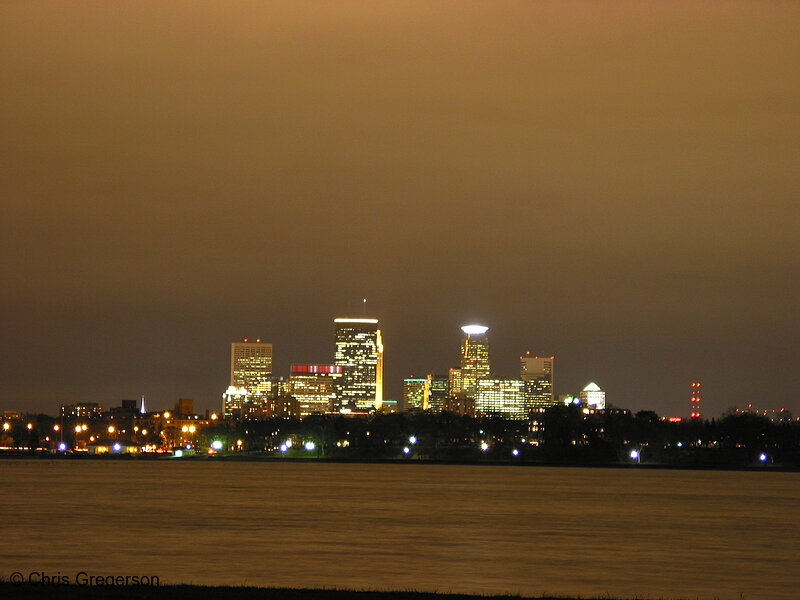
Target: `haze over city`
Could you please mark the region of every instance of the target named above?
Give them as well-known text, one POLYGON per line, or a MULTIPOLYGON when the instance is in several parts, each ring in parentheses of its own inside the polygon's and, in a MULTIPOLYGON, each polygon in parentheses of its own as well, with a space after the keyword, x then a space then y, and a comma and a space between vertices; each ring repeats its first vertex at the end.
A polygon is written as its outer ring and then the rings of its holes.
POLYGON ((686 415, 691 381, 703 380, 705 416, 749 403, 800 412, 792 380, 800 352, 799 210, 800 77, 796 3, 617 2, 588 4, 508 2, 501 11, 488 2, 318 3, 140 3, 9 1, 0 5, 0 150, 5 230, 2 239, 2 409, 54 413, 60 403, 86 401, 109 405, 145 394, 151 407, 169 407, 180 397, 193 397, 199 408, 216 407, 228 383, 230 344, 248 336, 274 343, 275 374, 288 374, 290 362, 330 363, 334 353, 333 318, 367 314, 380 320, 384 337, 386 398, 400 398, 404 376, 445 372, 459 363, 460 326, 474 321, 490 326, 492 365, 499 375, 516 376, 521 352, 556 355, 555 394, 574 393, 596 380, 614 405, 686 415))

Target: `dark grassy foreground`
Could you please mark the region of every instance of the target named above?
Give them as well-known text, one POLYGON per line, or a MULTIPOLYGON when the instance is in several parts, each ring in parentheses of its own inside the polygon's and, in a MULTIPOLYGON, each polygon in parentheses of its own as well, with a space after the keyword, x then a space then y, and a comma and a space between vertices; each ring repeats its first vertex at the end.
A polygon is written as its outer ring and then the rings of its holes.
POLYGON ((352 590, 239 587, 211 587, 190 585, 126 586, 107 587, 102 586, 12 584, 6 581, 0 581, 0 598, 13 600, 17 599, 46 600, 99 600, 107 598, 126 600, 252 600, 310 600, 318 598, 322 600, 522 600, 615 600, 607 596, 600 598, 581 597, 580 599, 561 596, 541 596, 529 597, 505 595, 490 595, 454 594, 408 591, 356 591, 352 590))

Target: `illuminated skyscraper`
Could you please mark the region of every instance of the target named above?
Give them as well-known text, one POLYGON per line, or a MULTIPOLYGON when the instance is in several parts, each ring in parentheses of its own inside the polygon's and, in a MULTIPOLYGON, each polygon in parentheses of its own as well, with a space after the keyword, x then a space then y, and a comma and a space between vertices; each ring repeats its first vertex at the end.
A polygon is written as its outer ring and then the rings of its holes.
POLYGON ((443 375, 429 374, 427 377, 429 384, 429 394, 428 409, 434 412, 442 412, 448 395, 448 385, 449 387, 448 377, 443 375))
POLYGON ((690 413, 690 418, 702 418, 701 405, 701 384, 699 381, 691 382, 690 413))
POLYGON ((231 343, 230 382, 230 386, 237 388, 246 388, 248 400, 253 403, 259 405, 265 404, 270 395, 272 386, 271 376, 272 371, 273 348, 271 343, 262 343, 260 338, 253 341, 246 339, 242 342, 231 343))
POLYGON ((335 365, 293 364, 291 368, 291 373, 288 383, 288 393, 296 402, 296 408, 297 416, 301 418, 316 413, 325 413, 332 409, 335 403, 336 395, 335 385, 337 380, 342 377, 343 367, 335 365))
POLYGON ((377 319, 357 318, 336 318, 335 322, 336 328, 336 339, 335 364, 342 367, 342 376, 337 383, 336 409, 355 409, 359 410, 380 409, 383 401, 383 347, 382 338, 377 319))
POLYGON ((524 381, 515 379, 485 378, 480 378, 477 382, 475 401, 475 408, 481 416, 497 416, 508 419, 528 419, 530 409, 524 381))
POLYGON ((461 349, 461 384, 463 392, 470 398, 475 398, 477 380, 490 375, 489 349, 487 332, 489 327, 474 324, 461 327, 464 334, 461 349))
POLYGON ((428 410, 430 397, 430 382, 428 377, 418 378, 411 377, 404 379, 403 385, 403 392, 404 410, 428 410))
POLYGON ((463 393, 462 378, 462 372, 460 368, 450 368, 448 376, 448 395, 452 396, 456 396, 463 393))
POLYGON ((553 384, 554 374, 554 356, 547 357, 531 356, 529 351, 524 356, 520 356, 520 378, 525 381, 531 407, 544 408, 555 404, 553 384))

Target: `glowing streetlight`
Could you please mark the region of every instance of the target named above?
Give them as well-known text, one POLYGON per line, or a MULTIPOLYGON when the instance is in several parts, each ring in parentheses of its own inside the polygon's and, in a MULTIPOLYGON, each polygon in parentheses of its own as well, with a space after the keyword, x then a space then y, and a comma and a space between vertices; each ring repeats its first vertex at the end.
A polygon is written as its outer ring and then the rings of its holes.
POLYGON ((487 451, 489 447, 488 443, 484 442, 482 442, 480 446, 481 450, 485 452, 486 451, 487 451))
POLYGON ((304 444, 304 448, 308 451, 312 451, 316 449, 316 445, 313 441, 309 441, 304 444))
POLYGON ((403 453, 407 455, 408 454, 410 453, 410 448, 407 446, 406 445, 403 449, 403 453))
POLYGON ((641 455, 639 450, 634 449, 630 451, 630 458, 635 461, 640 462, 640 459, 641 455))
POLYGON ((2 427, 4 431, 9 431, 11 427, 10 423, 6 422, 4 422, 2 427))
POLYGON ((762 462, 762 463, 767 461, 769 457, 768 456, 767 454, 763 453, 762 452, 759 456, 759 461, 762 462))
POLYGON ((112 425, 113 426, 108 426, 107 431, 109 432, 107 433, 113 434, 116 430, 116 428, 112 425))
POLYGON ((416 436, 410 436, 409 439, 409 443, 412 444, 412 445, 417 443, 417 439, 416 436))

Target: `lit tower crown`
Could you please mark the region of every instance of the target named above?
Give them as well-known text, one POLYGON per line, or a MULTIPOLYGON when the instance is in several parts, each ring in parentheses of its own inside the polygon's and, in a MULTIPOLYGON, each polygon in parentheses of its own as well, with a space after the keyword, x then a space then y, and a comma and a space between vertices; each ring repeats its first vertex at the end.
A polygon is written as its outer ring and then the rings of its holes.
POLYGON ((699 381, 691 382, 690 411, 690 418, 695 418, 699 419, 702 418, 701 407, 701 384, 699 381))
POLYGON ((474 398, 476 393, 478 379, 488 377, 490 373, 489 346, 487 333, 489 327, 474 324, 461 327, 464 336, 461 347, 461 387, 467 397, 474 398))
POLYGON ((334 320, 336 327, 336 336, 335 365, 342 367, 342 377, 337 381, 336 402, 334 408, 367 410, 375 408, 380 409, 383 403, 383 347, 381 331, 378 327, 378 320, 367 318, 338 318, 334 320))

